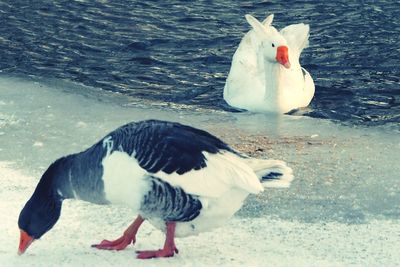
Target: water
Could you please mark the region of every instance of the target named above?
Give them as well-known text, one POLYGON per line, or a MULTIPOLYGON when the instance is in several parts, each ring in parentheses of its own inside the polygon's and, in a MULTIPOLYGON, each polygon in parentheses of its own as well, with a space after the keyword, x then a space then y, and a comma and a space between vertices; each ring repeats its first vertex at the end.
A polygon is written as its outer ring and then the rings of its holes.
POLYGON ((11 1, 0 1, 0 72, 7 75, 72 81, 100 89, 134 106, 144 103, 151 105, 168 105, 180 108, 196 109, 200 107, 210 110, 231 110, 222 98, 223 86, 228 73, 232 56, 240 40, 249 27, 244 18, 245 13, 250 13, 262 20, 268 13, 275 13, 275 26, 281 28, 289 24, 304 22, 311 25, 310 47, 303 51, 301 63, 313 75, 316 85, 316 95, 309 107, 296 113, 309 116, 337 120, 350 124, 363 124, 370 125, 391 124, 398 125, 400 121, 400 19, 400 3, 396 1, 336 1, 331 3, 318 1, 261 1, 257 3, 250 1, 197 1, 189 3, 182 1, 32 1, 11 1))

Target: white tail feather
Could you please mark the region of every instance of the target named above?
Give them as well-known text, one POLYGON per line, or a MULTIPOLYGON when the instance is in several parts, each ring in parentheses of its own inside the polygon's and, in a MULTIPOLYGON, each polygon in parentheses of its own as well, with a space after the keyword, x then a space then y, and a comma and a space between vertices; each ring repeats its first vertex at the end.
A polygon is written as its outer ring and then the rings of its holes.
POLYGON ((286 165, 285 161, 275 160, 249 158, 245 160, 248 166, 249 165, 260 179, 263 187, 286 188, 290 186, 291 182, 294 178, 292 169, 286 165), (268 176, 272 176, 274 178, 268 178, 268 176))

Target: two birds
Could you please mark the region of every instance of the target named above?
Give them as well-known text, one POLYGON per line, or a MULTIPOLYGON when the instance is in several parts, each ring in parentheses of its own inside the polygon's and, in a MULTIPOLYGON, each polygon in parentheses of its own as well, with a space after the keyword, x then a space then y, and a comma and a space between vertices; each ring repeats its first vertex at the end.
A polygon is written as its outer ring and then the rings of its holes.
MULTIPOLYGON (((167 234, 163 248, 157 250, 139 251, 137 257, 142 259, 173 256, 178 251, 173 238, 197 234, 222 225, 239 209, 248 195, 261 193, 265 187, 288 187, 293 178, 292 171, 283 161, 268 159, 257 159, 248 157, 234 150, 221 140, 205 131, 177 123, 154 120, 126 124, 110 133, 101 140, 85 151, 57 159, 43 174, 33 194, 21 211, 18 222, 20 233, 19 254, 23 254, 33 241, 40 238, 53 227, 60 217, 63 199, 76 198, 98 204, 121 204, 130 206, 138 215, 120 238, 111 241, 105 240, 91 246, 98 249, 121 250, 136 242, 136 235, 142 223, 146 220, 167 234)), ((301 52, 307 43, 308 27, 302 24, 288 26, 279 33, 270 25, 273 18, 272 14, 262 24, 248 14, 246 18, 253 28, 243 39, 233 59, 232 66, 224 91, 224 98, 233 106, 258 111, 286 112, 298 107, 306 106, 312 98, 314 87, 311 77, 300 65, 298 61, 301 52)))

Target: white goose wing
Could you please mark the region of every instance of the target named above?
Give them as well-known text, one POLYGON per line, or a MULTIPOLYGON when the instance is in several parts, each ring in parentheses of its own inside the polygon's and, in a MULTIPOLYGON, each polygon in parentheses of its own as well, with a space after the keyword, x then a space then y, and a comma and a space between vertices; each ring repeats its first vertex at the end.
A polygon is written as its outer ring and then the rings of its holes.
POLYGON ((298 59, 303 49, 307 47, 308 43, 309 33, 309 29, 310 31, 309 25, 301 23, 300 24, 296 24, 290 25, 282 29, 280 32, 284 37, 288 43, 289 46, 292 50, 294 54, 298 59))
POLYGON ((122 150, 135 158, 139 166, 152 176, 159 178, 175 186, 179 186, 187 193, 202 196, 217 197, 233 187, 237 187, 252 193, 258 193, 263 189, 259 180, 250 167, 245 164, 241 157, 226 144, 217 138, 205 131, 176 123, 152 120, 123 126, 107 137, 113 140, 113 150, 122 150))
POLYGON ((161 171, 154 175, 174 186, 179 186, 185 190, 188 193, 201 196, 212 197, 216 197, 220 196, 225 192, 235 187, 240 188, 251 193, 256 194, 264 190, 259 180, 253 170, 249 166, 245 164, 241 158, 231 152, 225 151, 225 152, 213 154, 206 152, 202 152, 205 157, 207 166, 199 170, 193 170, 181 175, 177 173, 167 174, 161 171))

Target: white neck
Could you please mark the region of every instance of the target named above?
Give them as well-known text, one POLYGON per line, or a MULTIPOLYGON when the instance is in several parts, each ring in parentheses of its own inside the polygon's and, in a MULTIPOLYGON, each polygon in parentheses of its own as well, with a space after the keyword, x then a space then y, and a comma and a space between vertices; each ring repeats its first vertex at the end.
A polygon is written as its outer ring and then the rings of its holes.
POLYGON ((267 60, 263 56, 259 57, 258 64, 263 64, 263 68, 259 68, 264 71, 264 82, 265 88, 264 98, 269 104, 271 110, 275 110, 279 112, 281 108, 280 105, 282 102, 281 75, 282 75, 281 70, 281 66, 277 63, 273 63, 267 60))

